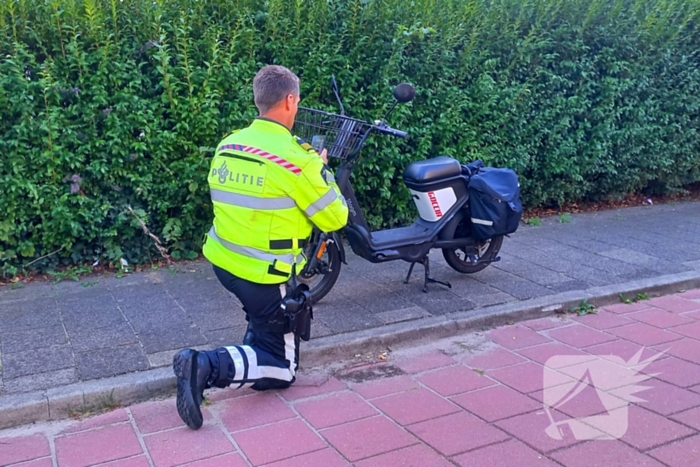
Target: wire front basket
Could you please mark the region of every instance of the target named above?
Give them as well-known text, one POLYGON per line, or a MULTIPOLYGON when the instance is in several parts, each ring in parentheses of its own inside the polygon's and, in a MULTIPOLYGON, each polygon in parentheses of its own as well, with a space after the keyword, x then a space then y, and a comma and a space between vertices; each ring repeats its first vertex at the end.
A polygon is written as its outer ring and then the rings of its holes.
POLYGON ((294 126, 292 130, 293 134, 303 139, 314 146, 319 152, 325 147, 328 152, 328 156, 345 160, 355 156, 362 146, 371 127, 370 123, 340 115, 299 106, 294 126))

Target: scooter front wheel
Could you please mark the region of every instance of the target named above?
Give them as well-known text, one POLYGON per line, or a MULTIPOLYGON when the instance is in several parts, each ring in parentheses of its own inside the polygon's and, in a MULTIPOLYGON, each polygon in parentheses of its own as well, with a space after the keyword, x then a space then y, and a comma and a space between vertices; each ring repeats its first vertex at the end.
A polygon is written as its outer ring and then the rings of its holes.
MULTIPOLYGON (((298 281, 309 286, 312 299, 312 304, 316 304, 326 296, 331 290, 335 284, 339 276, 342 262, 339 250, 337 246, 331 242, 327 242, 322 249, 322 254, 318 262, 318 266, 312 271, 308 270, 308 263, 297 277, 298 281)), ((306 253, 309 258, 316 249, 316 243, 314 242, 307 247, 306 253)))

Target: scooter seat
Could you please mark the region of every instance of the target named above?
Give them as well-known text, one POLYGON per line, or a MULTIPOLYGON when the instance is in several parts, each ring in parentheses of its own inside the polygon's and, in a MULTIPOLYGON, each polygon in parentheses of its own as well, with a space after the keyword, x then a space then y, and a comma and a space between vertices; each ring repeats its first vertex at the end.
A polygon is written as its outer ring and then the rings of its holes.
POLYGON ((432 182, 439 180, 456 176, 461 174, 461 166, 459 162, 451 157, 443 156, 440 156, 430 159, 414 162, 408 165, 404 171, 403 178, 405 182, 415 184, 420 184, 432 182))

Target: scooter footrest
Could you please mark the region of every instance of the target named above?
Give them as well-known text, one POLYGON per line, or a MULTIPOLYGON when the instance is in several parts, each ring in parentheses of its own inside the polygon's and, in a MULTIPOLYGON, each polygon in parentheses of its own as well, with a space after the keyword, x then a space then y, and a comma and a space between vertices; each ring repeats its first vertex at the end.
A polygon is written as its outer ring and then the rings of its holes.
POLYGON ((394 250, 384 250, 382 251, 376 252, 372 254, 372 258, 378 262, 388 261, 394 259, 399 259, 401 255, 398 251, 394 250))

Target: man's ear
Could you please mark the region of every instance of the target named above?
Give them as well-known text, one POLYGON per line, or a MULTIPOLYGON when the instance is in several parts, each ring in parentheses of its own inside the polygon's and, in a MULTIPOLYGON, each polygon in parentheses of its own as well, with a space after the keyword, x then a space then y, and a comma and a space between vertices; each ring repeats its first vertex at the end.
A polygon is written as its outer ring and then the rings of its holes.
POLYGON ((295 101, 295 96, 292 94, 288 94, 285 100, 285 102, 286 110, 290 110, 293 108, 295 101))

